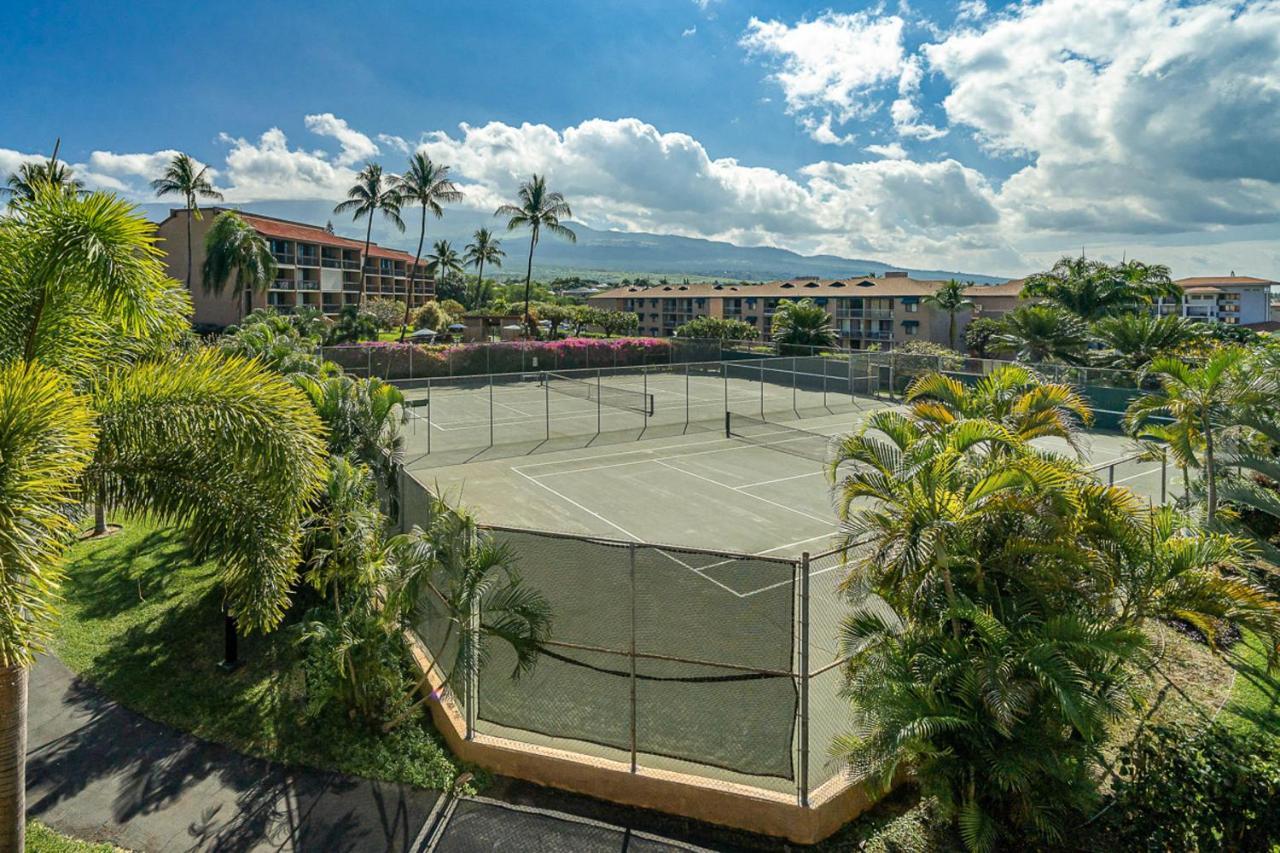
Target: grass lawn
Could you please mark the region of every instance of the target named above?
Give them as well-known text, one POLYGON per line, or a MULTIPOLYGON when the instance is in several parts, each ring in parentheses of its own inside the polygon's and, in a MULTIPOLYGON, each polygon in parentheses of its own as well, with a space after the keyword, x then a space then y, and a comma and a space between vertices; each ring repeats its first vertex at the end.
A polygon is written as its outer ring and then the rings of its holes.
POLYGON ((124 520, 124 530, 100 540, 80 542, 70 553, 60 622, 53 647, 59 658, 118 702, 153 719, 247 753, 288 764, 298 764, 439 790, 449 786, 459 770, 425 715, 385 735, 335 709, 311 719, 304 714, 306 687, 295 633, 287 622, 271 634, 240 637, 240 655, 245 664, 229 675, 216 667, 222 656, 223 624, 215 563, 193 564, 179 535, 141 520, 124 520))
POLYGON ((1280 673, 1268 673, 1266 653, 1262 640, 1254 634, 1246 632, 1242 640, 1231 651, 1231 660, 1237 674, 1230 700, 1222 711, 1221 718, 1226 725, 1240 730, 1257 729, 1280 737, 1280 673))
POLYGON ((25 849, 26 853, 122 853, 122 848, 107 844, 85 842, 62 835, 37 821, 31 821, 27 823, 25 849))

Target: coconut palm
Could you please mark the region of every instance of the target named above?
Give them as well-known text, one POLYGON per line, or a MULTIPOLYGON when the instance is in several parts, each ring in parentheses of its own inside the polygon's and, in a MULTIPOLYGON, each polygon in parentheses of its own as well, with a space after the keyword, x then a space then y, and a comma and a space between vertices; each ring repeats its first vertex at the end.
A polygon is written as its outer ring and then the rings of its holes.
POLYGON ((188 213, 186 225, 187 237, 187 273, 185 283, 189 290, 193 284, 192 268, 193 258, 192 219, 201 220, 202 216, 198 204, 200 199, 222 200, 222 194, 216 190, 207 175, 208 166, 201 166, 184 153, 178 153, 173 158, 161 176, 150 183, 158 198, 168 195, 179 195, 183 197, 188 213))
POLYGON ((439 240, 434 245, 431 253, 427 257, 427 271, 437 282, 455 275, 461 275, 463 271, 463 260, 452 246, 451 242, 447 240, 439 240))
POLYGON ((1134 400, 1125 412, 1125 429, 1133 435, 1154 420, 1166 418, 1176 425, 1180 436, 1196 436, 1202 443, 1202 462, 1206 493, 1206 521, 1211 527, 1216 519, 1218 508, 1216 434, 1231 423, 1233 411, 1260 406, 1274 406, 1274 397, 1270 393, 1273 379, 1265 373, 1241 370, 1249 355, 1243 348, 1228 348, 1217 351, 1201 366, 1193 368, 1175 357, 1161 356, 1150 363, 1147 374, 1160 382, 1160 390, 1134 400))
POLYGON ((267 290, 276 279, 278 266, 267 242, 257 231, 233 211, 224 211, 215 218, 206 237, 205 246, 206 255, 202 268, 202 284, 205 292, 222 293, 230 283, 243 319, 246 303, 251 302, 252 294, 267 290))
POLYGON ((1108 367, 1136 371, 1141 370, 1160 355, 1177 355, 1193 343, 1202 339, 1202 325, 1178 316, 1169 315, 1157 317, 1143 312, 1108 316, 1094 323, 1091 330, 1092 338, 1106 348, 1092 356, 1094 361, 1108 367))
POLYGON ((1076 315, 1065 309, 1054 305, 1023 305, 1005 315, 1001 320, 1003 331, 991 341, 989 349, 997 352, 1012 353, 1017 360, 1037 362, 1056 360, 1068 363, 1077 363, 1083 359, 1088 343, 1086 326, 1076 315))
POLYGON ((458 203, 465 197, 449 177, 450 166, 435 163, 424 153, 418 152, 411 156, 408 171, 397 180, 396 189, 403 203, 421 205, 421 217, 420 234, 411 275, 400 339, 403 343, 410 318, 411 307, 414 300, 417 271, 424 244, 428 211, 438 219, 444 217, 443 203, 458 203))
POLYGON ((49 184, 63 189, 74 194, 83 192, 83 183, 74 177, 68 166, 57 159, 61 139, 55 141, 53 152, 47 161, 35 161, 21 163, 15 172, 9 175, 4 186, 0 186, 0 196, 8 195, 10 205, 26 200, 31 200, 35 194, 35 186, 49 184))
POLYGON ((948 336, 948 347, 954 351, 956 344, 956 315, 960 312, 971 309, 974 305, 973 301, 966 296, 966 286, 955 279, 950 279, 931 294, 925 296, 922 301, 947 312, 949 319, 948 336))
POLYGON ((501 205, 493 214, 498 217, 507 217, 507 229, 530 228, 530 240, 524 299, 524 322, 529 334, 533 332, 533 322, 529 308, 530 303, 533 254, 543 230, 572 242, 576 242, 576 235, 572 230, 561 224, 561 219, 573 216, 569 205, 561 194, 548 190, 544 176, 533 174, 530 181, 522 183, 518 191, 518 203, 501 205))
POLYGON ((783 300, 778 303, 772 319, 771 334, 773 339, 779 346, 792 348, 796 351, 808 352, 815 348, 830 347, 836 344, 836 335, 831 324, 831 314, 808 298, 799 301, 783 300))
POLYGON ((127 514, 144 513, 185 528, 197 558, 219 561, 227 610, 247 630, 269 630, 282 619, 297 566, 301 516, 319 489, 324 463, 321 426, 303 394, 259 364, 206 349, 187 355, 174 347, 188 323, 190 304, 185 290, 174 288, 161 266, 154 228, 125 202, 99 192, 80 197, 51 185, 37 185, 33 196, 0 221, 0 372, 0 486, 5 513, 0 521, 0 558, 8 575, 0 590, 0 712, 7 727, 0 745, 0 833, 5 849, 22 849, 21 781, 13 775, 23 759, 17 735, 26 670, 46 635, 59 582, 57 567, 68 543, 67 502, 87 495, 127 514))
POLYGON ((1114 266, 1082 257, 1077 258, 1063 257, 1050 271, 1029 276, 1026 280, 1021 295, 1025 298, 1045 298, 1087 321, 1094 321, 1117 311, 1130 312, 1162 296, 1178 296, 1181 290, 1171 281, 1168 267, 1130 260, 1114 266))
POLYGON ((357 176, 356 182, 348 191, 348 199, 335 206, 334 213, 352 212, 353 220, 366 219, 366 235, 362 257, 362 268, 360 298, 361 306, 366 301, 368 272, 372 262, 369 257, 372 224, 375 214, 379 213, 403 234, 406 227, 400 215, 402 200, 397 188, 398 180, 394 175, 385 174, 380 164, 368 162, 357 176))
POLYGON ((486 263, 500 268, 505 253, 501 248, 501 242, 495 238, 490 230, 482 227, 475 231, 471 242, 464 247, 464 263, 477 269, 477 278, 475 290, 468 288, 465 301, 472 303, 466 307, 473 309, 480 308, 492 295, 492 287, 486 292, 483 277, 483 270, 486 263))

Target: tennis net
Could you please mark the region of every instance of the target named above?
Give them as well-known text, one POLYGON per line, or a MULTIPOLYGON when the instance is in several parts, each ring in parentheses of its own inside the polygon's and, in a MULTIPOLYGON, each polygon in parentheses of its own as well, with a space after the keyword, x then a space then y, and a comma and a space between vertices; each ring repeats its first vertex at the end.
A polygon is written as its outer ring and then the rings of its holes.
POLYGON ((764 421, 734 412, 726 412, 726 436, 748 443, 800 457, 824 463, 830 460, 830 447, 834 437, 797 428, 764 421))
POLYGON ((613 407, 642 413, 648 417, 654 414, 654 394, 603 385, 598 381, 584 380, 549 371, 541 374, 541 382, 548 390, 613 407))

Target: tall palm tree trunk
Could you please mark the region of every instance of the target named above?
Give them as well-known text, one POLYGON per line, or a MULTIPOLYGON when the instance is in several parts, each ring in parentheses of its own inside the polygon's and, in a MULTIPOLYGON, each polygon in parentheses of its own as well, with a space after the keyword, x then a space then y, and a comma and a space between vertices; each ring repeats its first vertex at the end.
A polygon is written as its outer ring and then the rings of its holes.
POLYGON ((360 307, 364 306, 367 296, 367 290, 368 268, 371 261, 369 254, 369 249, 371 242, 371 230, 373 213, 370 211, 366 232, 366 239, 364 245, 364 254, 362 258, 362 265, 361 286, 359 302, 360 307))
POLYGON ((954 311, 950 311, 949 314, 949 348, 953 350, 955 349, 956 324, 956 315, 954 311))
POLYGON ((194 201, 189 197, 187 201, 188 207, 186 221, 187 245, 187 266, 186 285, 189 292, 192 288, 193 264, 193 248, 192 219, 194 215, 194 201))
POLYGON ((524 320, 526 328, 526 333, 532 338, 532 324, 529 305, 530 305, 532 260, 537 238, 537 227, 535 225, 532 231, 529 253, 524 298, 524 320))
POLYGON ((409 281, 408 294, 405 313, 399 340, 403 343, 409 322, 413 298, 415 294, 416 276, 425 238, 425 226, 427 214, 427 208, 423 204, 420 237, 409 281))
POLYGON ((0 851, 22 851, 24 847, 25 821, 25 769, 27 734, 27 703, 28 669, 22 666, 0 667, 0 851))
POLYGON ((103 536, 106 532, 105 507, 106 498, 104 489, 99 489, 95 498, 94 507, 94 523, 93 536, 103 536))
POLYGON ((1204 464, 1207 494, 1206 523, 1209 527, 1214 523, 1217 507, 1216 471, 1211 423, 1207 411, 1202 418, 1202 428, 1204 432, 1205 444, 1205 460, 1204 464))

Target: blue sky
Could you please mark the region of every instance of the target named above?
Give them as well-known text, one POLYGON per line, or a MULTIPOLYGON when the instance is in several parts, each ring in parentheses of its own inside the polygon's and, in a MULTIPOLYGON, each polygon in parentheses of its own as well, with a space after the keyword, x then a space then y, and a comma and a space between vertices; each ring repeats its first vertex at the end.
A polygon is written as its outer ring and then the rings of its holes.
POLYGON ((1023 273, 1068 250, 1165 260, 1180 274, 1242 272, 1280 277, 1280 0, 1039 0, 1007 7, 978 0, 832 5, 735 0, 565 1, 554 3, 133 3, 8 5, 0 56, 0 170, 50 149, 53 137, 63 138, 62 156, 91 183, 144 200, 146 179, 168 151, 184 150, 208 165, 233 200, 330 198, 366 157, 397 167, 410 147, 452 164, 476 208, 510 195, 520 176, 536 168, 570 196, 579 218, 592 226, 667 232, 1002 274, 1023 273))

